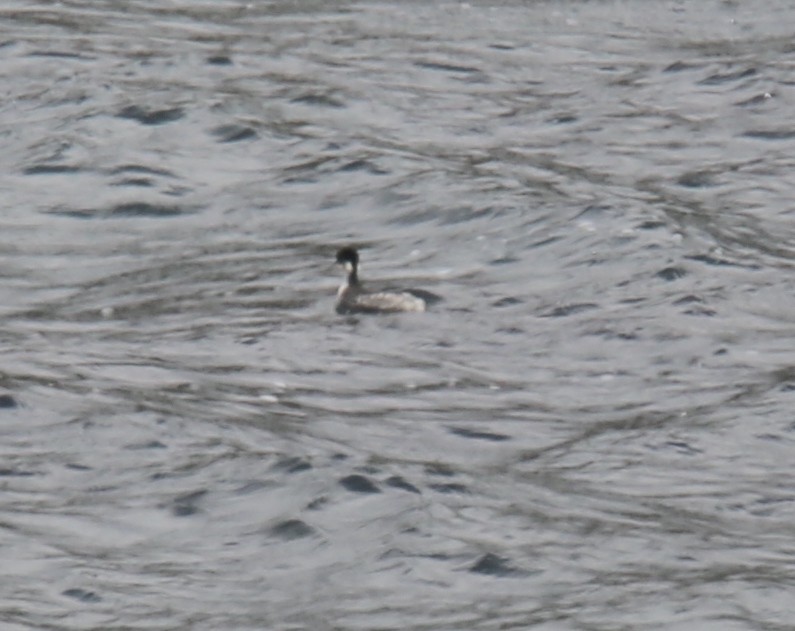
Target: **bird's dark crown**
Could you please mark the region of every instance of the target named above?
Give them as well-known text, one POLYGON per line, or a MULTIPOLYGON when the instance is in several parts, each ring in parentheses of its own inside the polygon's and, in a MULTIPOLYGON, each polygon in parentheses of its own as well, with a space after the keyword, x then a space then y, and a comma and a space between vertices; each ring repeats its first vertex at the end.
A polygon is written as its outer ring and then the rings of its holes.
POLYGON ((356 267, 358 264, 359 259, 357 251, 352 247, 344 247, 337 252, 336 259, 337 263, 343 264, 347 262, 356 267))

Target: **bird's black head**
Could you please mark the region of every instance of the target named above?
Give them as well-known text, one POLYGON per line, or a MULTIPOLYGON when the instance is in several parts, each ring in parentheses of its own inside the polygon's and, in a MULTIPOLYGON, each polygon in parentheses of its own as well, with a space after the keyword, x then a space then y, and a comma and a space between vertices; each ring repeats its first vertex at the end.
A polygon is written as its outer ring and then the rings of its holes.
POLYGON ((349 264, 355 269, 358 265, 359 258, 356 249, 349 247, 344 247, 337 252, 336 258, 336 262, 340 264, 349 264))

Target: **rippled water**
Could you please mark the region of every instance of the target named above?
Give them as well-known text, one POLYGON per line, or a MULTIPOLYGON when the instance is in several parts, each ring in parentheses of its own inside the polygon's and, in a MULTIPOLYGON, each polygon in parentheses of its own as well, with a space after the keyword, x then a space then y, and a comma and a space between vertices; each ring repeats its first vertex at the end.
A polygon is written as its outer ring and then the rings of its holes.
POLYGON ((502 2, 438 3, 278 2, 75 2, 8 2, 0 11, 2 228, 0 410, 0 619, 3 629, 722 629, 785 629, 795 620, 795 507, 794 196, 793 30, 790 5, 783 2, 502 2), (444 295, 446 301, 427 314, 352 318, 334 314, 334 251, 343 243, 360 246, 365 279, 416 285, 444 295))

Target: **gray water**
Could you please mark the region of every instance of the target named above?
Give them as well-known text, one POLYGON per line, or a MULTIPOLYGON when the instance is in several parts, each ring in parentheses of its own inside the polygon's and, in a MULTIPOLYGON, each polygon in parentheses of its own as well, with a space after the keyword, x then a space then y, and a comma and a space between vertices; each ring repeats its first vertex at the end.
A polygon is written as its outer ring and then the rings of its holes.
POLYGON ((0 248, 0 389, 0 625, 1 629, 202 630, 795 629, 795 279, 794 23, 788 2, 296 2, 16 1, 0 8, 0 248), (346 318, 334 314, 335 250, 346 243, 360 247, 366 280, 423 287, 446 298, 429 313, 346 318))

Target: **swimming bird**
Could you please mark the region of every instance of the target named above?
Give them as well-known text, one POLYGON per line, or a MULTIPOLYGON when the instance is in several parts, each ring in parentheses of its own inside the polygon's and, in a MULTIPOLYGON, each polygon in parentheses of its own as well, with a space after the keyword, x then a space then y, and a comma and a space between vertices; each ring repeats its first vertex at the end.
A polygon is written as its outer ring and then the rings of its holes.
POLYGON ((359 280, 358 273, 359 255, 354 247, 344 247, 337 252, 336 262, 344 266, 347 273, 346 282, 341 285, 337 293, 336 312, 342 314, 372 314, 406 312, 422 312, 426 310, 427 306, 441 300, 440 296, 424 290, 408 289, 373 292, 366 290, 359 280))

